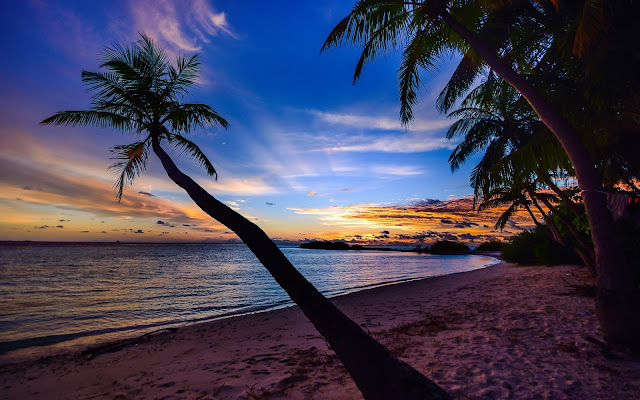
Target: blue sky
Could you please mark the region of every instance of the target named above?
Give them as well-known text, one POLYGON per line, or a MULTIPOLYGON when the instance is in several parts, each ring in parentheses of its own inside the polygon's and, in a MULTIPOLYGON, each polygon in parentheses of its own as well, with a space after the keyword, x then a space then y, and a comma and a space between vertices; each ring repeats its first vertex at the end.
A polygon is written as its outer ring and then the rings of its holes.
MULTIPOLYGON (((276 239, 332 238, 391 241, 407 238, 449 238, 480 240, 492 236, 493 213, 478 216, 470 210, 468 176, 474 161, 452 174, 446 161, 455 143, 444 139, 450 121, 435 110, 435 99, 455 66, 456 56, 441 61, 441 73, 435 76, 423 73, 425 85, 415 109, 416 120, 406 128, 400 124, 396 73, 400 55, 392 54, 367 66, 357 85, 352 85, 353 70, 359 55, 358 49, 342 47, 320 54, 320 48, 332 28, 349 12, 354 0, 317 2, 226 2, 211 0, 177 1, 29 1, 2 2, 0 88, 0 240, 230 240, 233 235, 199 211, 182 191, 168 180, 158 161, 152 158, 145 173, 126 189, 122 203, 117 202, 111 191, 116 175, 108 171, 110 147, 134 140, 109 129, 38 126, 38 122, 60 110, 88 108, 89 97, 80 80, 81 70, 98 71, 100 50, 113 43, 132 43, 142 31, 156 40, 170 55, 200 52, 203 76, 188 101, 208 103, 232 123, 228 130, 210 129, 197 132, 190 138, 201 146, 219 171, 219 181, 212 181, 192 162, 175 153, 179 166, 217 197, 255 221, 276 239), (413 212, 426 204, 439 204, 430 218, 419 218, 410 224, 377 218, 370 210, 413 212)), ((518 220, 505 235, 519 231, 518 220)))

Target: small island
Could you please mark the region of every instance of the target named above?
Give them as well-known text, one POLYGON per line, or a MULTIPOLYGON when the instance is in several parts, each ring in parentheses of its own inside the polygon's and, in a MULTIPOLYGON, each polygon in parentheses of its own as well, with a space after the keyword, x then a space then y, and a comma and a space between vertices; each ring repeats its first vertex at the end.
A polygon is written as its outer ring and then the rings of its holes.
POLYGON ((468 254, 472 252, 468 246, 464 243, 445 240, 435 242, 431 247, 427 246, 423 247, 419 245, 412 249, 407 249, 387 247, 367 247, 357 244, 351 245, 342 241, 316 241, 314 240, 300 244, 299 248, 310 249, 337 250, 361 250, 384 251, 414 252, 419 253, 425 253, 441 255, 451 255, 468 254))
POLYGON ((339 250, 362 250, 365 248, 361 245, 350 245, 344 242, 338 241, 333 242, 329 241, 311 241, 300 244, 299 248, 312 249, 339 250))

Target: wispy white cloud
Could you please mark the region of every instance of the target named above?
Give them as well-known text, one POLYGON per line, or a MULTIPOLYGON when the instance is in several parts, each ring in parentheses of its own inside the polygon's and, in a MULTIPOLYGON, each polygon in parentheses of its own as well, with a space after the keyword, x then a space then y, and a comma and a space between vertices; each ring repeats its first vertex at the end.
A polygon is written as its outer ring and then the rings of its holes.
POLYGON ((397 117, 395 118, 383 116, 376 116, 362 115, 343 113, 335 113, 312 110, 309 112, 320 120, 330 123, 355 128, 371 130, 375 129, 380 130, 413 131, 430 131, 442 129, 451 125, 451 121, 444 119, 437 119, 429 120, 417 119, 407 125, 403 125, 397 117))
POLYGON ((442 149, 453 149, 457 143, 449 140, 444 137, 440 137, 419 132, 412 132, 403 134, 378 136, 365 141, 363 138, 351 139, 343 143, 322 150, 330 152, 378 152, 401 153, 411 153, 424 152, 442 149))
POLYGON ((217 35, 222 32, 233 37, 237 36, 232 31, 226 17, 226 13, 222 12, 216 12, 209 3, 208 0, 191 0, 191 13, 188 15, 190 28, 198 35, 201 40, 208 43, 210 35, 217 35))
POLYGON ((398 118, 351 113, 325 112, 311 109, 310 113, 320 122, 331 125, 337 125, 345 129, 358 131, 357 135, 351 134, 332 137, 334 143, 329 143, 318 149, 327 152, 370 152, 411 153, 424 152, 442 149, 453 149, 457 142, 446 139, 444 129, 451 125, 450 120, 436 118, 432 119, 418 119, 406 126, 402 125, 398 118), (378 131, 389 131, 390 133, 382 134, 378 131))
POLYGON ((221 34, 235 37, 228 22, 224 12, 216 12, 207 0, 196 0, 185 2, 174 0, 130 0, 130 9, 134 20, 135 30, 144 32, 158 41, 164 46, 180 52, 192 52, 202 49, 198 44, 198 39, 202 42, 209 42, 209 37, 221 34))
POLYGON ((424 170, 418 167, 414 166, 388 165, 379 165, 372 168, 373 172, 380 175, 403 176, 415 176, 424 174, 426 172, 424 170))

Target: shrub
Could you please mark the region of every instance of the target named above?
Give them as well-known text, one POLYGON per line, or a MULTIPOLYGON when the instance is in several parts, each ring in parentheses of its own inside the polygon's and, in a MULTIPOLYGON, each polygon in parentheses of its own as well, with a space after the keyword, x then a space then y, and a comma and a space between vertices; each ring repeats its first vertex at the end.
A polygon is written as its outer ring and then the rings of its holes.
POLYGON ((543 227, 537 227, 535 228, 521 232, 511 237, 508 242, 503 248, 501 258, 506 261, 527 265, 547 265, 570 264, 582 264, 581 260, 571 248, 563 246, 552 240, 550 236, 543 227))
POLYGON ((338 241, 334 242, 324 241, 311 241, 304 243, 300 244, 300 248, 315 249, 341 250, 347 250, 351 247, 346 243, 338 241))
POLYGON ((490 240, 492 241, 485 242, 479 245, 475 250, 480 251, 502 251, 503 246, 507 243, 504 242, 499 240, 490 240))
POLYGON ((435 254, 465 254, 469 252, 469 247, 464 243, 445 240, 441 240, 443 241, 438 241, 432 245, 430 249, 430 253, 435 254))

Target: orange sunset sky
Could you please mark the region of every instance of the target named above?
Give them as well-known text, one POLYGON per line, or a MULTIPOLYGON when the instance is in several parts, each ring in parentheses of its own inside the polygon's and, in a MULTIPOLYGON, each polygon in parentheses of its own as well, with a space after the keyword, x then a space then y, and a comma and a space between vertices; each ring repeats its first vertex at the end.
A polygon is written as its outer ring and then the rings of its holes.
POLYGON ((458 142, 444 137, 451 120, 435 111, 434 101, 458 60, 443 58, 438 75, 423 74, 424 86, 415 109, 417 118, 410 126, 400 125, 396 75, 400 55, 393 54, 368 66, 358 84, 352 85, 353 69, 358 58, 358 49, 343 48, 319 55, 320 46, 334 25, 349 11, 353 1, 288 2, 285 14, 262 2, 248 8, 240 3, 203 0, 117 1, 97 4, 78 1, 46 2, 2 2, 1 47, 4 60, 0 67, 0 240, 175 242, 186 241, 235 241, 236 236, 204 214, 166 175, 153 155, 145 172, 126 190, 120 203, 111 190, 117 175, 106 168, 111 164, 109 148, 136 140, 110 129, 39 126, 40 121, 60 110, 88 109, 90 98, 80 80, 81 70, 98 71, 100 50, 113 43, 132 43, 142 31, 156 40, 171 55, 201 53, 202 78, 187 101, 208 103, 230 121, 230 129, 205 129, 191 137, 211 159, 219 173, 218 181, 207 178, 194 162, 173 151, 179 166, 218 198, 258 224, 275 240, 340 239, 361 243, 427 245, 439 239, 461 240, 472 245, 497 237, 507 237, 533 225, 523 210, 501 233, 492 230, 500 210, 473 212, 468 176, 478 157, 452 174, 446 159, 458 142))

